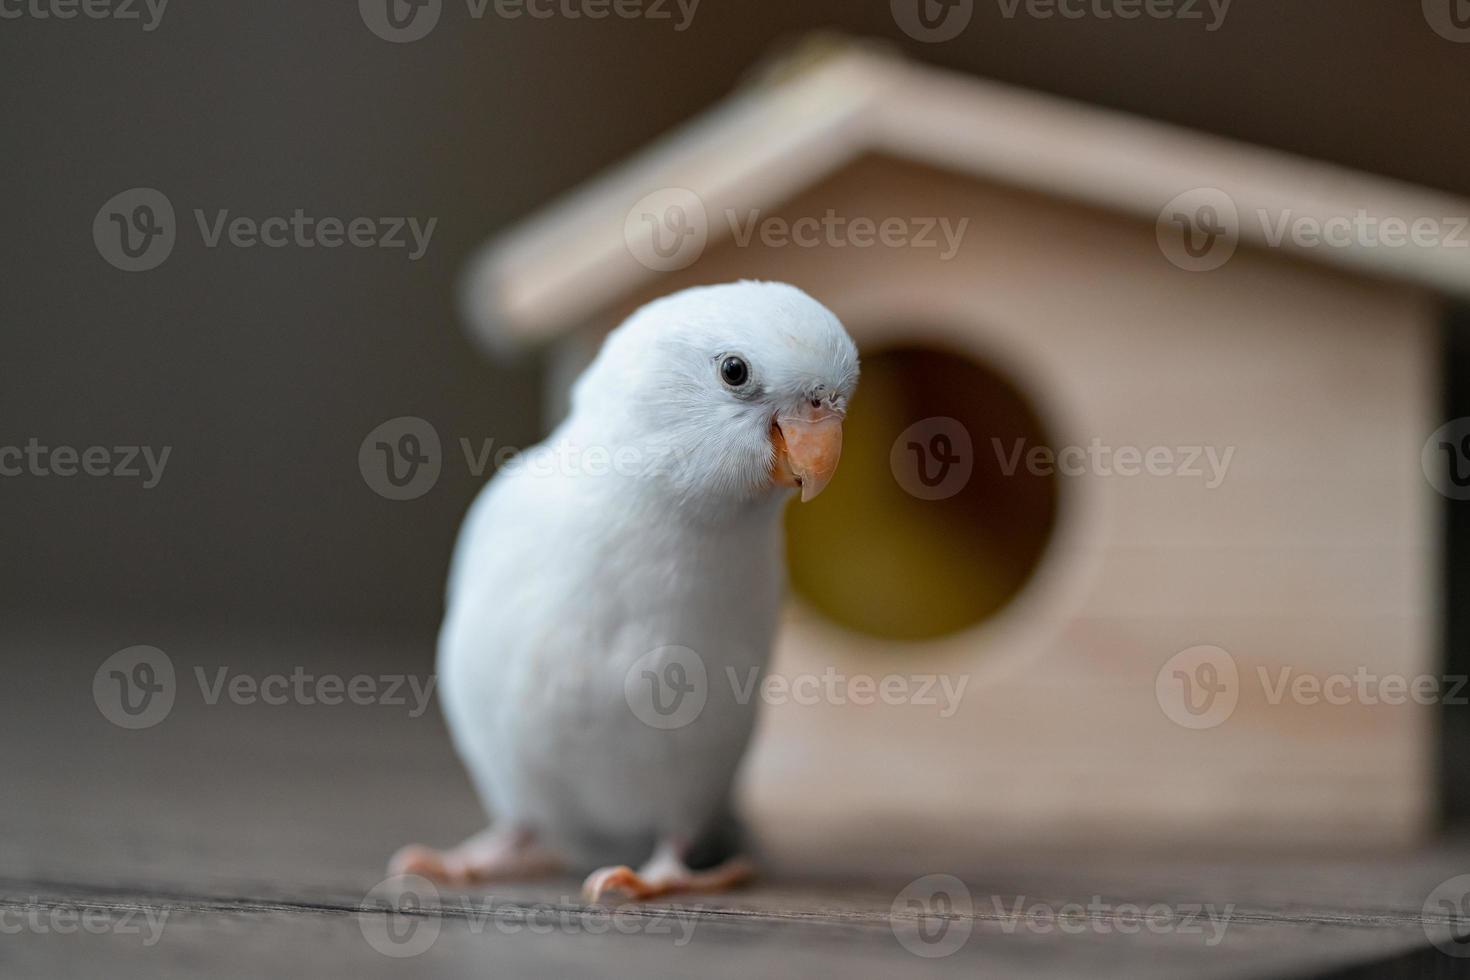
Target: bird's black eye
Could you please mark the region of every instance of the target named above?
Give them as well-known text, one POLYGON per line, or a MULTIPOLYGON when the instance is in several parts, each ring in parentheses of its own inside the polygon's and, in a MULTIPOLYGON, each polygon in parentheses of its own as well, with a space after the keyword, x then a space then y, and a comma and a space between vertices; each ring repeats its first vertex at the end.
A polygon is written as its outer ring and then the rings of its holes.
POLYGON ((729 356, 724 358, 720 366, 720 376, 724 383, 733 388, 742 387, 749 379, 750 374, 748 365, 742 358, 735 356, 729 356))

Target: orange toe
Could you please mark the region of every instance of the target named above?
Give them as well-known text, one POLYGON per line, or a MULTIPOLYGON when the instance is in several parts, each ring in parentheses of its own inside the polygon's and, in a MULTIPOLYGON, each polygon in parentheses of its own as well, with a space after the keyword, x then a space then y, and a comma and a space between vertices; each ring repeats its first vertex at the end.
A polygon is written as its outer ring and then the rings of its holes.
POLYGON ((393 855, 388 864, 389 875, 415 875, 436 881, 448 881, 451 876, 440 852, 421 844, 411 844, 405 846, 393 855))
POLYGON ((644 899, 659 894, 659 889, 647 881, 627 866, 613 866, 600 869, 592 873, 585 881, 583 887, 583 898, 591 902, 601 901, 607 895, 622 894, 635 899, 644 899))

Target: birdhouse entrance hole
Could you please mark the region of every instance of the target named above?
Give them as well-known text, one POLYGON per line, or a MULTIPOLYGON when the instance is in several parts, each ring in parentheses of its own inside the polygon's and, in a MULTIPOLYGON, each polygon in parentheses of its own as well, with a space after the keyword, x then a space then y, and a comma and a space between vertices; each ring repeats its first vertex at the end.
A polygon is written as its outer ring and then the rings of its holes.
POLYGON ((901 642, 931 639, 959 632, 995 614, 1022 589, 1039 564, 1057 520, 1059 490, 1055 472, 1026 466, 1028 450, 1053 445, 1029 399, 1006 376, 969 356, 928 347, 904 346, 864 352, 861 383, 850 407, 838 476, 817 502, 787 509, 788 554, 793 588, 805 602, 842 627, 901 642))

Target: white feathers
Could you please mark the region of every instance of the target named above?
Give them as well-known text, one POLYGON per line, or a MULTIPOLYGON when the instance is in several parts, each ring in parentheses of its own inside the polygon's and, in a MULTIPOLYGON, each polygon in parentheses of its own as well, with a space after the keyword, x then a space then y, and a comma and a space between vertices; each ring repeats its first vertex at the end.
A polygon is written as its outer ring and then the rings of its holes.
POLYGON ((834 316, 800 290, 781 284, 743 282, 688 290, 644 306, 613 333, 574 389, 571 414, 540 449, 527 453, 494 479, 471 508, 457 545, 440 648, 441 691, 452 734, 486 805, 496 817, 523 823, 578 859, 632 861, 653 837, 694 837, 720 811, 754 721, 755 703, 740 703, 727 678, 764 668, 774 631, 783 578, 779 514, 789 492, 771 486, 771 424, 777 413, 814 396, 845 402, 857 380, 856 349, 834 316), (673 645, 691 648, 705 669, 707 702, 695 720, 672 731, 649 727, 629 708, 624 687, 629 668, 651 651, 673 645), (750 381, 733 388, 720 379, 720 363, 736 355, 749 364, 750 381))
POLYGON ((572 417, 554 437, 623 447, 676 478, 664 483, 671 503, 716 511, 727 505, 737 506, 767 492, 770 457, 769 424, 781 410, 804 401, 817 387, 844 403, 858 380, 857 349, 833 314, 799 289, 782 283, 741 282, 686 290, 645 305, 609 336, 600 354, 573 388, 572 417), (721 357, 732 354, 743 356, 752 370, 751 382, 737 395, 722 388, 717 371, 721 357))

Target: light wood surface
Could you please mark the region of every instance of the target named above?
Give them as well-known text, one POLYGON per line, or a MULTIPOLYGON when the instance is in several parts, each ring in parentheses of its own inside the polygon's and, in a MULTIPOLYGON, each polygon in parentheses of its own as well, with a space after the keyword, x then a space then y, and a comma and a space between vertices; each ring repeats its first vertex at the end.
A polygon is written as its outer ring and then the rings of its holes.
POLYGON ((582 187, 577 188, 486 245, 468 267, 462 305, 479 339, 495 347, 544 340, 578 329, 621 299, 661 277, 635 261, 624 241, 624 220, 645 195, 671 187, 694 191, 709 213, 712 244, 729 234, 717 216, 726 207, 772 209, 867 154, 882 154, 1124 215, 1151 226, 1173 197, 1200 187, 1217 188, 1235 202, 1242 241, 1262 246, 1282 214, 1324 222, 1366 214, 1375 220, 1431 218, 1447 233, 1444 243, 1398 247, 1302 247, 1287 235, 1281 250, 1300 259, 1463 296, 1470 287, 1470 256, 1463 226, 1446 224, 1470 215, 1470 203, 1442 193, 906 61, 889 50, 859 44, 836 49, 769 84, 749 87, 582 187))
MULTIPOLYGON (((931 249, 713 246, 690 269, 669 273, 610 313, 609 322, 643 301, 694 283, 749 277, 792 281, 833 307, 863 349, 921 343, 979 358, 1009 378, 1034 405, 1057 446, 1209 447, 1234 453, 1222 480, 1089 474, 1061 478, 1059 523, 1034 578, 1000 615, 933 643, 894 643, 839 630, 795 604, 774 659, 778 674, 934 673, 970 683, 952 718, 913 705, 884 710, 841 704, 771 705, 748 772, 752 806, 779 829, 819 818, 838 826, 853 812, 927 823, 938 836, 973 833, 990 843, 1217 840, 1302 847, 1403 845, 1426 838, 1435 817, 1433 707, 1420 704, 1311 704, 1267 696, 1281 674, 1429 676, 1437 672, 1435 496, 1418 466, 1423 439, 1435 428, 1435 304, 1422 292, 1243 247, 1221 270, 1187 273, 1163 259, 1150 228, 1123 218, 887 158, 867 158, 772 211, 785 220, 827 212, 867 216, 979 215, 951 261, 931 249), (1239 704, 1218 727, 1191 731, 1172 722, 1156 698, 1155 677, 1176 652, 1207 643, 1228 650, 1239 668, 1239 704), (843 765, 856 752, 885 775, 843 765), (834 797, 851 807, 831 814, 834 797)), ((893 419, 891 438, 916 419, 893 419)), ((976 431, 977 452, 993 451, 976 431)))
POLYGON ((0 973, 18 977, 107 975, 114 977, 319 975, 516 976, 981 976, 1224 977, 1311 975, 1382 959, 1447 971, 1459 963, 1430 947, 1425 929, 1446 924, 1423 904, 1437 882, 1470 869, 1470 848, 1449 844, 1412 852, 1345 851, 1332 856, 1240 851, 1127 851, 1100 846, 1064 851, 987 848, 982 835, 937 840, 902 824, 875 828, 865 841, 830 837, 819 823, 790 830, 807 843, 796 853, 763 848, 766 875, 752 887, 729 895, 627 908, 609 930, 607 913, 580 904, 574 879, 561 879, 445 894, 421 914, 393 919, 398 926, 438 930, 427 950, 408 960, 383 955, 367 938, 389 913, 367 901, 389 851, 410 838, 445 844, 477 828, 482 818, 448 743, 436 706, 417 719, 392 706, 207 704, 192 677, 195 666, 260 676, 302 668, 314 675, 428 673, 429 640, 251 635, 206 628, 90 627, 59 623, 22 631, 11 623, 0 639, 9 682, 0 691, 0 724, 9 750, 0 830, 0 973), (157 727, 125 732, 104 719, 91 698, 92 672, 114 649, 146 641, 169 653, 180 678, 175 707, 157 727), (972 901, 968 910, 906 912, 893 906, 909 882, 933 873, 962 879, 972 901), (899 939, 919 921, 965 930, 967 938, 952 955, 931 960, 912 955, 899 939), (1229 913, 1220 943, 1184 924, 1196 908, 1229 913), (1149 909, 1153 927, 1121 935, 1113 909, 1130 904, 1149 909), (24 923, 77 922, 84 914, 97 932, 59 934, 24 923), (139 930, 150 914, 163 925, 155 943, 139 930))

